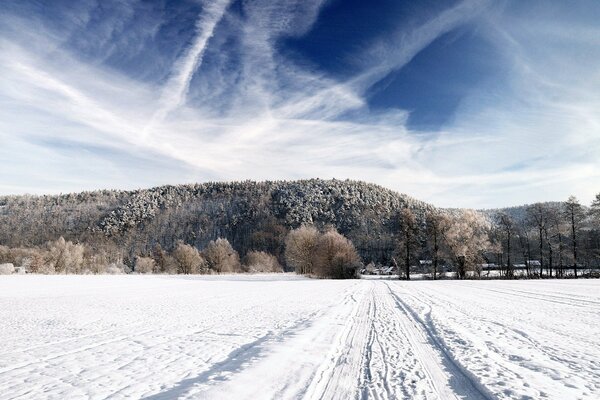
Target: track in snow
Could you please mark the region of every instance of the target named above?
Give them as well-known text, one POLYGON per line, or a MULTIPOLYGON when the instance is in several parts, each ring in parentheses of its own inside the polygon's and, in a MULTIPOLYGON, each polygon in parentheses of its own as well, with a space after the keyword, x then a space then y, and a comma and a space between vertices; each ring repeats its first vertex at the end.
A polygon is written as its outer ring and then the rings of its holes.
POLYGON ((286 275, 265 276, 235 276, 190 278, 129 276, 115 277, 12 277, 0 278, 0 398, 143 398, 155 400, 177 398, 222 399, 484 399, 501 398, 530 399, 600 398, 600 281, 460 282, 338 281, 308 280, 286 275))

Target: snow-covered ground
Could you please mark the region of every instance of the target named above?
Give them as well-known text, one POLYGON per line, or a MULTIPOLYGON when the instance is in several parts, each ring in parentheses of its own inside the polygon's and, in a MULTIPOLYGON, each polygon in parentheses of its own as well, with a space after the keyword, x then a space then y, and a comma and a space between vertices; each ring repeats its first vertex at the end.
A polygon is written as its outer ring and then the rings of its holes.
POLYGON ((365 398, 489 399, 494 398, 537 399, 600 399, 600 280, 402 282, 379 280, 332 281, 303 279, 289 274, 209 277, 142 276, 0 276, 0 399, 25 398, 85 399, 124 398, 170 399, 177 398, 224 399, 342 399, 365 398))

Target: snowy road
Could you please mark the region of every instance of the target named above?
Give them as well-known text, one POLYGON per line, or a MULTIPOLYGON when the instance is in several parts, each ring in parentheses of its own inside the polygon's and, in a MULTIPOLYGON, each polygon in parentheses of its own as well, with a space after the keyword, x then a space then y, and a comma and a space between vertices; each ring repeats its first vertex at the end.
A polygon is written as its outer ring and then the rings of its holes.
POLYGON ((408 282, 363 280, 345 281, 309 280, 287 275, 230 277, 108 276, 15 276, 0 278, 0 399, 27 398, 267 399, 540 399, 600 399, 600 281, 478 281, 408 282))

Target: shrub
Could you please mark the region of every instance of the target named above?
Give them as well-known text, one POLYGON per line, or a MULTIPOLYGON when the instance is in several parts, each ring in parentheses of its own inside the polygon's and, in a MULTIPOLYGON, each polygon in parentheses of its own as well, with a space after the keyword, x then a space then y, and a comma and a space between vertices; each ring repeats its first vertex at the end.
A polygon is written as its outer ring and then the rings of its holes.
POLYGON ((173 256, 177 264, 177 272, 183 274, 189 274, 206 273, 206 261, 195 247, 179 242, 173 252, 173 256))
POLYGON ((14 273, 15 269, 14 265, 11 263, 3 263, 5 264, 0 264, 0 275, 8 275, 14 273))
POLYGON ((135 265, 134 267, 134 271, 143 274, 150 274, 154 272, 156 267, 156 264, 153 258, 149 257, 136 257, 135 265))
POLYGON ((295 272, 301 274, 311 274, 313 271, 313 263, 314 253, 318 239, 320 235, 317 229, 312 226, 303 226, 289 232, 285 241, 285 259, 288 266, 294 268, 295 272))
POLYGON ((79 244, 75 244, 60 237, 59 239, 48 244, 49 249, 47 261, 48 265, 57 273, 81 273, 82 271, 84 256, 84 246, 79 244))
POLYGON ((238 253, 233 248, 227 239, 219 238, 216 240, 210 242, 204 250, 203 254, 210 270, 219 273, 243 272, 241 266, 238 253))
POLYGON ((357 270, 361 265, 360 258, 352 242, 334 230, 330 230, 319 237, 316 247, 314 257, 314 269, 313 273, 317 276, 322 277, 340 279, 346 279, 355 277, 357 270))
POLYGON ((282 267, 275 256, 265 252, 261 251, 251 251, 246 254, 244 261, 246 268, 249 272, 284 272, 282 267))
POLYGON ((130 271, 129 270, 125 264, 121 263, 110 263, 106 268, 105 272, 108 274, 120 274, 127 273, 130 271))

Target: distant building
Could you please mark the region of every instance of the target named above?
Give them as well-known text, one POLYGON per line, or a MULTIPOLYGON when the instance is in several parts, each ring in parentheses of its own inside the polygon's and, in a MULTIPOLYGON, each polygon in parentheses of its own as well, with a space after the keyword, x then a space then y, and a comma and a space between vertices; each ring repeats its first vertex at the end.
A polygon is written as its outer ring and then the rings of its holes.
POLYGON ((394 273, 392 272, 395 272, 395 268, 393 267, 383 267, 382 272, 382 274, 386 275, 390 275, 394 273))

